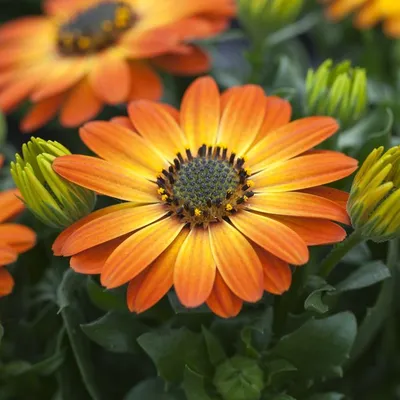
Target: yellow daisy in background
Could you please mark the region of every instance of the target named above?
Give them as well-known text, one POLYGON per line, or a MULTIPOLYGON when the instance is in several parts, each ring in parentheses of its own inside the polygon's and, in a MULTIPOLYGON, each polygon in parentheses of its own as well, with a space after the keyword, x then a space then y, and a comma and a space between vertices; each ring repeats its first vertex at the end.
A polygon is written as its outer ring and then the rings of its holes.
POLYGON ((7 23, 0 28, 0 109, 8 113, 28 98, 35 105, 22 122, 22 131, 31 131, 46 123, 60 111, 60 123, 66 127, 76 126, 98 114, 105 104, 116 104, 143 98, 157 100, 161 97, 163 89, 161 80, 153 67, 158 67, 172 73, 181 74, 196 74, 206 72, 210 66, 210 58, 198 47, 188 43, 192 40, 213 36, 227 28, 230 19, 235 13, 234 0, 46 0, 44 4, 45 16, 26 17, 7 23))
POLYGON ((125 202, 99 210, 80 220, 62 232, 53 245, 54 254, 71 257, 70 265, 77 272, 88 274, 101 274, 101 282, 107 288, 115 288, 129 282, 127 301, 131 311, 143 312, 159 301, 173 285, 182 304, 187 307, 196 307, 206 302, 213 312, 222 317, 231 317, 238 314, 244 302, 258 302, 265 291, 279 295, 290 287, 292 274, 289 265, 303 265, 309 260, 308 246, 339 242, 345 238, 345 230, 334 222, 348 224, 349 220, 345 207, 348 194, 323 185, 350 175, 357 167, 357 161, 340 153, 311 149, 338 131, 338 123, 331 117, 310 117, 290 122, 291 108, 288 102, 277 97, 266 97, 261 87, 253 85, 233 88, 220 95, 216 84, 209 76, 195 80, 184 96, 180 114, 150 101, 132 102, 128 108, 129 116, 106 122, 90 122, 81 129, 80 136, 87 146, 101 158, 78 155, 58 157, 53 164, 55 171, 69 181, 125 202))
POLYGON ((400 37, 400 2, 397 0, 322 0, 322 2, 328 4, 327 13, 328 17, 334 20, 340 20, 351 13, 356 12, 354 22, 357 28, 364 29, 369 28, 382 21, 383 23, 383 28, 386 34, 393 37, 400 37))

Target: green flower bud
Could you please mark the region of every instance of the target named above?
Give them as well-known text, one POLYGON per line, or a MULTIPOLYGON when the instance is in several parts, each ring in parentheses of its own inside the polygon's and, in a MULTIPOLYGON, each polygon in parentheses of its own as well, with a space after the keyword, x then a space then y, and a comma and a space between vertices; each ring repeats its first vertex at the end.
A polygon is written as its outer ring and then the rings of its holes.
POLYGON ((305 0, 238 0, 239 10, 239 18, 246 30, 257 40, 263 40, 270 34, 286 26, 294 21, 298 17, 305 0))
POLYGON ((96 201, 96 197, 95 193, 67 181, 59 176, 52 168, 52 163, 57 157, 70 154, 69 150, 56 141, 48 141, 38 138, 30 138, 32 140, 22 146, 22 157, 16 153, 16 161, 11 163, 11 173, 15 183, 22 195, 22 199, 30 211, 40 220, 45 224, 53 228, 62 229, 70 225, 76 221, 90 213, 93 209, 96 201))
POLYGON ((332 60, 326 60, 317 70, 309 69, 306 80, 306 111, 308 115, 324 115, 331 116, 339 120, 344 127, 348 126, 359 120, 366 110, 367 102, 367 81, 365 69, 359 68, 352 68, 350 61, 345 61, 333 67, 332 60))
POLYGON ((365 161, 356 175, 351 188, 350 195, 347 205, 347 209, 354 227, 364 238, 379 242, 386 241, 395 238, 400 237, 400 147, 398 146, 390 149, 384 153, 384 148, 380 147, 373 150, 365 161))
POLYGON ((213 381, 216 388, 223 400, 259 400, 261 397, 261 393, 264 386, 264 380, 263 373, 256 360, 240 356, 236 356, 218 365, 213 381))

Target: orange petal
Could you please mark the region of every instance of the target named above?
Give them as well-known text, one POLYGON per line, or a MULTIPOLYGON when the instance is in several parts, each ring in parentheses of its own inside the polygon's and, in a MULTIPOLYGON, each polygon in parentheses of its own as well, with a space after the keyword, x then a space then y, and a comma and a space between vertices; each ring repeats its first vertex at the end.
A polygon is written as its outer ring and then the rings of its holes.
POLYGON ((180 54, 178 53, 170 53, 153 58, 152 63, 158 67, 172 74, 181 75, 198 75, 209 71, 211 67, 211 61, 209 56, 202 50, 196 46, 188 46, 188 52, 180 54))
POLYGON ((288 263, 274 256, 259 246, 255 246, 255 249, 263 266, 264 276, 264 290, 270 293, 278 295, 282 294, 289 289, 292 281, 292 273, 288 263))
POLYGON ((273 218, 281 222, 294 231, 301 237, 308 246, 317 245, 330 244, 340 242, 346 238, 346 231, 338 225, 328 220, 320 219, 296 217, 277 216, 273 218))
POLYGON ((259 142, 247 153, 247 157, 251 163, 251 167, 254 172, 261 170, 276 162, 284 161, 292 158, 304 152, 317 145, 334 134, 338 130, 338 125, 335 119, 328 117, 308 117, 294 121, 268 133, 266 137, 259 142))
POLYGON ((210 294, 214 284, 216 266, 211 251, 209 234, 207 229, 199 228, 193 228, 190 232, 180 249, 176 262, 174 272, 174 286, 178 297, 181 303, 186 307, 198 307, 206 301, 210 294))
POLYGON ((74 88, 68 97, 61 111, 60 120, 61 124, 66 127, 75 127, 95 117, 101 110, 103 106, 103 103, 95 94, 89 83, 88 79, 86 79, 74 88))
POLYGON ((217 315, 222 318, 229 318, 234 317, 238 315, 243 305, 243 301, 232 292, 224 281, 219 272, 217 270, 216 274, 213 289, 207 301, 207 306, 217 315))
POLYGON ((171 161, 176 157, 176 153, 180 151, 183 152, 188 145, 187 140, 179 126, 173 118, 164 108, 157 104, 147 101, 138 101, 131 103, 128 107, 128 112, 132 122, 142 136, 151 143, 153 147, 159 151, 166 158, 171 161))
POLYGON ((215 143, 218 131, 220 116, 220 107, 219 90, 214 80, 209 77, 203 77, 197 79, 187 90, 182 100, 181 113, 181 125, 188 139, 192 151, 195 152, 204 144, 208 146, 215 143))
POLYGON ((150 203, 159 201, 157 196, 156 185, 136 174, 131 170, 107 161, 92 157, 80 155, 68 155, 56 159, 53 163, 53 169, 64 178, 72 182, 101 194, 120 199, 140 203, 150 203))
POLYGON ((10 273, 4 267, 0 267, 0 297, 3 296, 10 294, 12 292, 14 285, 14 280, 10 273))
POLYGON ((354 20, 355 25, 359 28, 364 29, 370 28, 374 25, 378 23, 382 17, 381 7, 380 2, 370 2, 360 9, 357 14, 354 20))
POLYGON ((124 127, 134 131, 135 129, 133 125, 128 117, 120 116, 122 117, 115 117, 110 120, 110 122, 124 127))
POLYGON ((2 243, 0 247, 0 266, 10 264, 16 261, 18 257, 18 255, 17 251, 11 248, 12 247, 2 243))
POLYGON ((3 222, 12 218, 24 210, 24 206, 23 202, 18 198, 22 196, 18 189, 10 189, 0 193, 0 222, 3 222))
POLYGON ((235 227, 250 239, 266 250, 278 257, 291 264, 298 265, 305 264, 309 258, 309 253, 306 244, 298 234, 284 224, 281 223, 274 218, 263 216, 248 211, 244 211, 236 214, 230 218, 235 227))
POLYGON ((44 125, 48 122, 54 117, 61 106, 65 99, 65 94, 63 93, 46 99, 41 101, 33 106, 29 112, 24 118, 21 123, 21 130, 25 133, 31 132, 44 125))
POLYGON ((272 192, 292 191, 321 185, 341 179, 349 175, 357 169, 357 160, 346 156, 341 153, 330 152, 330 153, 306 155, 285 161, 285 162, 276 164, 270 168, 264 170, 252 177, 257 189, 261 191, 265 189, 272 192))
POLYGON ((71 256, 70 265, 73 270, 78 273, 90 275, 95 274, 100 274, 103 268, 106 261, 113 251, 126 239, 126 235, 122 237, 118 238, 94 247, 77 254, 72 257, 71 256))
POLYGON ((127 294, 127 300, 128 308, 133 312, 140 313, 145 311, 150 308, 160 300, 169 290, 173 284, 174 268, 177 256, 179 251, 189 232, 189 229, 183 229, 178 236, 166 250, 146 269, 129 283, 127 294))
POLYGON ((148 144, 141 136, 131 130, 119 125, 117 126, 110 122, 96 121, 85 124, 80 131, 80 136, 83 141, 91 150, 104 159, 121 166, 134 169, 139 174, 154 180, 158 174, 165 166, 165 162, 148 144))
POLYGON ((8 246, 12 249, 19 253, 25 252, 33 247, 36 241, 36 235, 34 231, 27 227, 19 224, 6 223, 0 225, 0 242, 8 246))
POLYGON ((28 16, 26 17, 21 17, 3 24, 0 28, 0 41, 3 43, 9 43, 13 41, 18 41, 32 35, 48 26, 50 22, 45 16, 28 16))
POLYGON ((337 0, 332 3, 328 9, 328 17, 335 20, 338 20, 343 18, 348 14, 357 9, 360 5, 364 4, 368 0, 337 0))
POLYGON ((303 192, 311 194, 328 199, 340 205, 345 209, 349 198, 349 193, 333 188, 325 186, 318 186, 312 188, 304 189, 303 192))
POLYGON ((53 244, 52 249, 55 256, 59 256, 63 255, 63 247, 66 242, 73 233, 90 222, 105 215, 107 215, 119 210, 124 207, 126 208, 130 208, 132 204, 126 203, 122 204, 118 204, 100 209, 94 212, 79 220, 60 233, 53 244))
POLYGON ((383 29, 386 35, 396 38, 400 38, 400 16, 394 16, 386 19, 383 24, 383 29))
POLYGON ((262 265, 255 251, 247 239, 231 225, 228 222, 222 221, 209 226, 212 253, 219 272, 225 282, 235 295, 246 301, 252 302, 256 302, 262 297, 263 289, 263 282, 262 265))
POLYGON ((345 209, 333 201, 321 197, 306 193, 294 192, 284 192, 280 193, 260 193, 255 195, 248 204, 248 209, 265 213, 305 217, 329 219, 347 224, 349 224, 349 218, 345 209))
POLYGON ((266 98, 263 91, 259 86, 251 85, 245 85, 232 92, 222 114, 218 138, 217 143, 221 145, 229 146, 229 149, 239 155, 243 155, 251 145, 257 136, 262 125, 265 113, 266 102, 266 98))
POLYGON ((131 74, 128 63, 120 56, 112 53, 107 53, 98 59, 90 75, 90 83, 96 95, 107 104, 117 104, 126 101, 128 97, 130 88, 131 74))
POLYGON ((153 68, 147 64, 143 62, 131 62, 130 67, 130 89, 128 95, 128 100, 130 101, 143 99, 148 100, 158 101, 162 97, 163 91, 163 83, 159 75, 155 72, 153 68))
POLYGON ((134 278, 151 264, 176 238, 184 226, 181 222, 169 217, 144 228, 132 235, 114 251, 107 261, 101 275, 101 281, 103 285, 108 288, 114 288, 122 285, 134 278))
POLYGON ((120 209, 89 222, 74 232, 65 243, 63 247, 63 256, 69 256, 75 254, 108 241, 124 235, 134 231, 152 223, 163 217, 169 211, 160 204, 154 204, 142 206, 136 206, 132 204, 129 208, 122 203, 120 209))

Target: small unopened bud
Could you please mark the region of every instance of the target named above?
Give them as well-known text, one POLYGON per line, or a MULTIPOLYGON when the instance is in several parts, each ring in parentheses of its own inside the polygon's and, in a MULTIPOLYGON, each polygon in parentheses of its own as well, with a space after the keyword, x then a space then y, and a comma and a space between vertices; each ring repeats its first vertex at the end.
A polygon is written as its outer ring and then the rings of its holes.
POLYGON ((54 141, 48 141, 38 138, 30 138, 32 140, 22 146, 22 157, 16 153, 16 161, 11 163, 11 173, 15 183, 22 195, 22 199, 30 211, 40 220, 45 224, 56 229, 63 229, 88 214, 93 210, 96 201, 96 197, 95 193, 67 181, 54 172, 52 166, 53 161, 58 157, 70 154, 69 150, 59 143, 54 141))
POLYGON ((379 242, 386 241, 400 236, 400 147, 398 146, 390 149, 384 153, 384 148, 380 147, 373 150, 365 161, 356 175, 352 185, 348 202, 347 209, 354 227, 364 238, 379 242))
POLYGON ((297 18, 303 6, 304 0, 238 0, 239 8, 239 18, 246 30, 257 40, 263 40, 270 34, 285 27, 297 18))
POLYGON ((326 60, 317 70, 309 69, 306 80, 306 113, 309 115, 324 115, 331 116, 339 120, 344 127, 349 126, 360 119, 366 110, 367 102, 367 81, 365 69, 359 68, 352 68, 350 61, 345 61, 333 67, 332 60, 326 60))
POLYGON ((236 356, 218 365, 213 381, 216 388, 223 400, 259 400, 264 386, 264 381, 263 372, 256 360, 249 358, 240 356, 236 356))

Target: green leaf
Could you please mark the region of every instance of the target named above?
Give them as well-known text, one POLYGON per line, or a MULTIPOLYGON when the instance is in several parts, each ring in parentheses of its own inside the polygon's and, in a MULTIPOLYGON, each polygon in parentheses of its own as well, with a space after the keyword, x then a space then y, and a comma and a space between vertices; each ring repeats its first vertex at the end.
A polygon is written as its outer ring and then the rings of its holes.
POLYGON ((216 400, 209 396, 205 389, 204 376, 197 373, 186 366, 184 373, 183 389, 188 400, 216 400))
POLYGON ((157 378, 153 378, 141 382, 129 391, 125 396, 123 400, 175 400, 179 398, 165 391, 165 386, 161 379, 157 378))
POLYGON ((214 366, 216 366, 223 362, 227 358, 224 350, 218 339, 207 329, 204 327, 202 327, 202 331, 204 338, 210 361, 214 366))
POLYGON ((365 263, 371 260, 372 256, 371 252, 366 242, 363 242, 358 245, 352 248, 342 259, 343 262, 345 262, 349 264, 360 265, 365 263))
POLYGON ((289 395, 285 394, 279 394, 279 395, 272 397, 271 400, 296 400, 295 398, 289 395))
POLYGON ((98 284, 95 281, 92 276, 88 276, 87 281, 87 289, 88 295, 93 304, 99 308, 105 311, 110 311, 115 310, 122 311, 126 311, 127 309, 125 298, 125 296, 116 290, 108 290, 103 288, 98 284))
POLYGON ((292 373, 297 371, 297 368, 285 359, 277 359, 269 361, 266 365, 267 375, 266 386, 272 386, 277 383, 281 383, 279 382, 287 377, 288 373, 292 373))
POLYGON ((142 335, 138 338, 138 343, 154 362, 160 376, 164 379, 171 382, 180 382, 183 378, 184 369, 186 365, 195 371, 204 374, 208 367, 207 352, 202 335, 193 333, 184 327, 179 329, 171 329, 146 333, 142 335))
POLYGON ((2 325, 0 323, 0 345, 1 347, 1 342, 4 335, 4 329, 2 325))
POLYGON ((356 336, 357 330, 356 320, 353 314, 349 312, 345 312, 321 319, 312 319, 308 321, 297 330, 283 337, 272 350, 271 355, 286 359, 298 369, 300 374, 306 377, 322 377, 332 374, 332 368, 339 367, 348 359, 351 348, 356 336))
POLYGON ((42 376, 48 376, 54 373, 63 363, 65 359, 65 352, 63 351, 58 351, 53 355, 46 359, 33 365, 32 366, 29 372, 37 373, 38 374, 42 376))
POLYGON ((93 322, 81 325, 83 332, 92 340, 109 351, 119 353, 136 353, 140 348, 137 342, 138 337, 149 329, 146 325, 139 321, 137 317, 132 314, 110 311, 110 312, 93 322))
POLYGON ((322 299, 323 295, 329 292, 335 291, 335 288, 330 285, 326 284, 325 285, 315 290, 311 293, 309 295, 306 299, 304 305, 305 310, 312 311, 322 314, 326 313, 330 308, 324 303, 322 299))
POLYGON ((335 392, 330 392, 328 393, 324 393, 316 394, 310 397, 308 400, 341 400, 345 398, 345 395, 335 392))
POLYGON ((336 285, 336 292, 332 295, 343 292, 348 291, 355 290, 367 287, 375 284, 389 278, 391 275, 389 270, 385 264, 381 261, 372 261, 357 269, 353 272, 345 279, 336 285))

